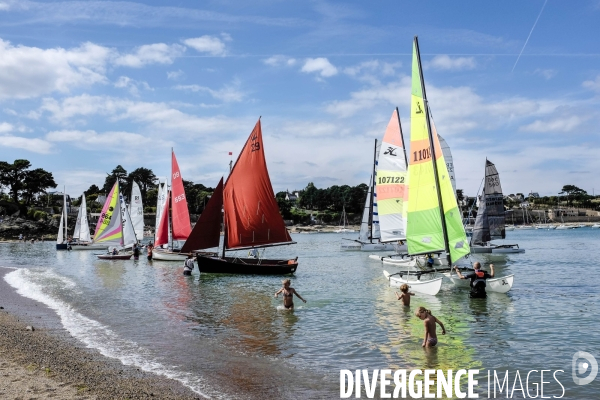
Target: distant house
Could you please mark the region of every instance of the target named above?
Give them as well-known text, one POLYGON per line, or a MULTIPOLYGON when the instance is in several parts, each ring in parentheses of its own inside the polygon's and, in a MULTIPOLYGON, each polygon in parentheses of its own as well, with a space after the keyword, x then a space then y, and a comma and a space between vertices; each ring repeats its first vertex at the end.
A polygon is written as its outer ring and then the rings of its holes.
POLYGON ((285 200, 296 203, 295 202, 298 200, 299 196, 299 192, 297 191, 290 193, 290 192, 286 190, 286 193, 285 200))
POLYGON ((535 192, 530 192, 528 196, 529 197, 536 198, 540 198, 540 197, 539 193, 535 192))

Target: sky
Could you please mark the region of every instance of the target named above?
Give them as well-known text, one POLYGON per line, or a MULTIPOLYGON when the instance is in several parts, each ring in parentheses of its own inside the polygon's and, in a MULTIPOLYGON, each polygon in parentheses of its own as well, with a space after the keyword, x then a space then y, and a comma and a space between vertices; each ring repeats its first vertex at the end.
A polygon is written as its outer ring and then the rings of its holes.
POLYGON ((457 184, 468 195, 476 195, 482 180, 486 157, 496 164, 505 193, 556 195, 564 185, 573 184, 591 193, 600 192, 600 33, 600 0, 506 0, 501 2, 463 1, 285 1, 281 0, 157 1, 56 1, 0 0, 0 160, 29 159, 34 167, 51 171, 60 187, 75 197, 92 184, 101 186, 107 173, 120 164, 129 172, 139 167, 151 168, 158 176, 170 175, 170 148, 174 149, 184 179, 214 187, 227 171, 232 151, 234 160, 261 115, 267 164, 275 192, 302 189, 311 181, 320 189, 334 185, 367 183, 371 172, 374 139, 381 139, 394 108, 398 106, 406 139, 410 133, 409 113, 412 39, 418 35, 428 99, 438 132, 448 143, 453 153, 457 184))

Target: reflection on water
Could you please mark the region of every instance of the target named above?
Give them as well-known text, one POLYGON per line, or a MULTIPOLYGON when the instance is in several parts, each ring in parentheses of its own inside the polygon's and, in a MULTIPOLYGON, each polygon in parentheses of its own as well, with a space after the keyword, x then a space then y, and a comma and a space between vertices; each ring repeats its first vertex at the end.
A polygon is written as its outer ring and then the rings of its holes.
MULTIPOLYGON (((199 274, 196 268, 192 277, 182 276, 182 263, 154 261, 99 261, 92 252, 56 252, 53 243, 0 245, 0 265, 27 267, 44 282, 44 290, 69 304, 77 311, 108 326, 117 334, 140 345, 152 356, 182 371, 201 376, 231 397, 269 398, 292 394, 300 398, 313 397, 329 398, 339 396, 339 369, 385 368, 456 369, 462 368, 531 369, 569 369, 572 354, 578 350, 594 352, 600 347, 600 338, 594 317, 600 312, 600 278, 589 271, 589 255, 594 252, 600 239, 600 230, 528 231, 508 233, 527 253, 502 256, 480 254, 472 258, 482 261, 485 270, 493 262, 498 275, 515 273, 514 289, 507 294, 490 293, 487 299, 469 299, 467 290, 454 290, 447 283, 436 297, 416 293, 408 310, 403 307, 383 276, 381 263, 371 261, 365 252, 338 252, 341 234, 294 235, 297 246, 271 248, 266 251, 268 257, 299 256, 300 266, 291 283, 309 302, 297 304, 294 312, 279 310, 282 301, 272 296, 281 286, 281 277, 218 275, 199 274), (424 323, 413 314, 419 305, 428 309, 446 325, 447 335, 442 335, 438 326, 438 346, 429 350, 421 347, 424 335, 424 323)), ((569 398, 593 398, 590 387, 569 388, 569 398)))

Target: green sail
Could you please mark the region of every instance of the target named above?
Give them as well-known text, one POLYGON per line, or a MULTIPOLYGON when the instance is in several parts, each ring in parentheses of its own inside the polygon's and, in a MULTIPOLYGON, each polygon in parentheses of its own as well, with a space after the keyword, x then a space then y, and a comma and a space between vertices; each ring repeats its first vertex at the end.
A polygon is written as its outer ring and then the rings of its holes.
POLYGON ((407 224, 407 242, 409 254, 418 254, 442 251, 446 249, 434 170, 430 142, 430 137, 434 144, 439 185, 439 191, 443 206, 448 242, 447 247, 450 251, 451 261, 456 261, 470 252, 453 188, 436 132, 430 132, 427 117, 426 102, 423 94, 417 38, 413 45, 413 58, 411 104, 411 132, 409 166, 409 194, 407 224))

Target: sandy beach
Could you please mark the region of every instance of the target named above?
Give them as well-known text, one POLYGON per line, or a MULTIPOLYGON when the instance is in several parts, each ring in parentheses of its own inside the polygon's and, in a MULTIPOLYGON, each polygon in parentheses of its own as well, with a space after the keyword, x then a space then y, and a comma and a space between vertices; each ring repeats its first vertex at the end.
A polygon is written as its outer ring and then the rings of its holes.
POLYGON ((48 398, 65 399, 196 399, 200 397, 177 382, 172 380, 122 365, 119 361, 104 357, 94 350, 88 348, 73 338, 60 326, 60 322, 54 312, 38 302, 21 297, 2 278, 12 269, 0 268, 0 346, 0 399, 44 399, 48 398))

